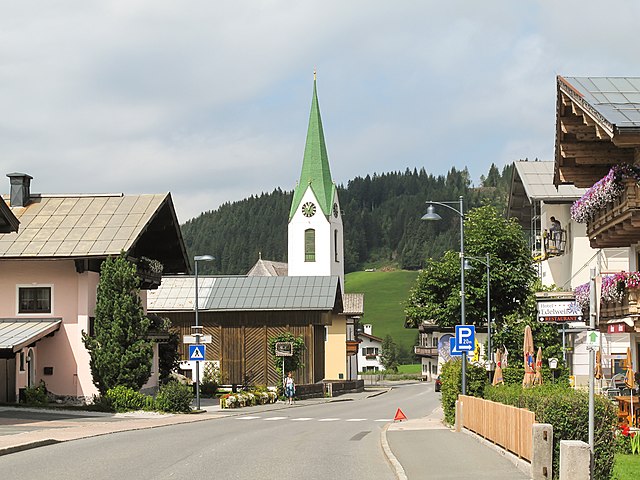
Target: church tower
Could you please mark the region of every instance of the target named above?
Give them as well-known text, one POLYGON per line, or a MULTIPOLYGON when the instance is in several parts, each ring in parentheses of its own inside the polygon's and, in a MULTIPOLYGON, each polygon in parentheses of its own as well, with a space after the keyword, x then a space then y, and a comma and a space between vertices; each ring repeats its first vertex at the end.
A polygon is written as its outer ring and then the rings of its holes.
POLYGON ((344 261, 342 216, 336 188, 331 176, 317 96, 316 77, 314 72, 313 96, 301 174, 299 181, 294 191, 289 217, 288 232, 288 276, 339 276, 342 290, 344 287, 344 261))

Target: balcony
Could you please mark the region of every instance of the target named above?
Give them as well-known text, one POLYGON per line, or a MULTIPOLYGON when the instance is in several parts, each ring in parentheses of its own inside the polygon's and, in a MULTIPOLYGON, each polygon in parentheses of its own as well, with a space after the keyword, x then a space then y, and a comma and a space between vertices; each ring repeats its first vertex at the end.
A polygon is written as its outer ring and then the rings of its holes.
POLYGON ((622 302, 601 302, 599 319, 601 323, 608 320, 617 318, 632 317, 640 318, 640 305, 639 301, 640 293, 640 289, 628 289, 623 296, 622 302))
POLYGON ((414 354, 423 357, 431 357, 433 358, 438 356, 438 347, 436 346, 414 346, 414 354))
POLYGON ((346 350, 347 356, 352 356, 357 354, 358 353, 359 345, 360 341, 356 340, 347 340, 346 343, 346 350))
POLYGON ((586 230, 592 248, 621 247, 627 247, 640 241, 640 190, 635 179, 625 179, 623 193, 615 200, 596 212, 592 219, 588 221, 586 230))

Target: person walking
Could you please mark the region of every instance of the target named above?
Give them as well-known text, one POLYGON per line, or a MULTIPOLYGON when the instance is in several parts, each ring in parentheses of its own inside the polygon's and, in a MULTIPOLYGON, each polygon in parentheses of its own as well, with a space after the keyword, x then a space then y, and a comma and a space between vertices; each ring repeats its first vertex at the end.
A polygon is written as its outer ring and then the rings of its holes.
POLYGON ((287 376, 284 383, 284 390, 285 396, 288 400, 288 404, 291 405, 293 404, 293 398, 295 394, 295 384, 294 380, 292 376, 292 372, 288 372, 287 376))

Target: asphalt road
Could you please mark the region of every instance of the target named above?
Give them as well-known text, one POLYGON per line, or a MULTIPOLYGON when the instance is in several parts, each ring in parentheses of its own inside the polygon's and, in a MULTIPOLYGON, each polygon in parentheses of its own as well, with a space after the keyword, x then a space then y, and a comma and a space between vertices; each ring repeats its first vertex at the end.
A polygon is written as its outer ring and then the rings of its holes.
POLYGON ((391 480, 395 477, 384 457, 380 444, 380 433, 385 424, 392 420, 397 408, 401 408, 408 418, 427 416, 439 403, 439 395, 433 393, 433 384, 400 385, 386 394, 362 400, 309 405, 295 405, 274 411, 237 415, 237 411, 222 419, 154 429, 119 433, 53 445, 0 457, 0 469, 4 478, 55 479, 88 478, 92 480, 120 478, 159 479, 254 479, 258 478, 357 479, 365 478, 391 480))

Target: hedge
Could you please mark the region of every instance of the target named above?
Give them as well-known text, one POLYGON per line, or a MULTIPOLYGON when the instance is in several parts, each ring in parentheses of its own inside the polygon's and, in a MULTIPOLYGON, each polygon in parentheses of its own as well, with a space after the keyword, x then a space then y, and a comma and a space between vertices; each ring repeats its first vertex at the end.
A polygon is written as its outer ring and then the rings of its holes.
MULTIPOLYGON (((523 389, 520 385, 512 385, 488 386, 484 391, 485 399, 527 409, 535 413, 536 421, 553 425, 554 450, 553 455, 553 466, 554 478, 557 478, 559 470, 559 460, 560 440, 580 440, 588 443, 588 392, 568 388, 561 384, 546 384, 546 385, 523 389)), ((616 407, 605 397, 597 395, 595 399, 595 410, 594 453, 595 459, 594 480, 610 480, 616 447, 615 429, 617 422, 616 407)))
MULTIPOLYGON (((455 421, 455 403, 459 394, 461 393, 461 376, 462 362, 458 359, 447 361, 442 367, 441 376, 442 385, 441 389, 442 397, 442 404, 446 423, 452 425, 455 421)), ((487 384, 487 373, 483 368, 467 362, 467 395, 478 397, 482 398, 485 387, 487 384)))

